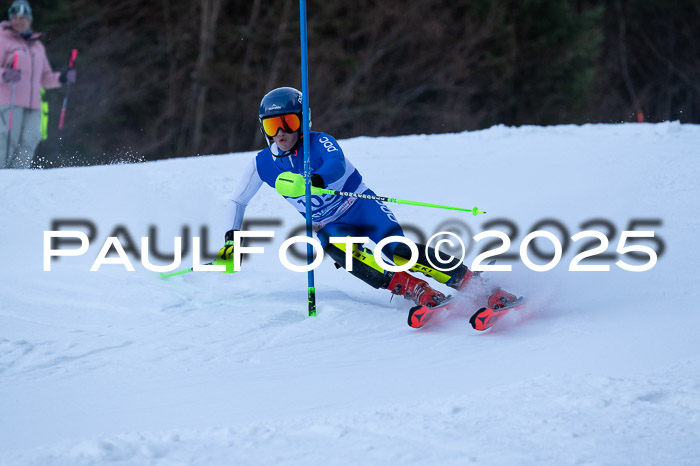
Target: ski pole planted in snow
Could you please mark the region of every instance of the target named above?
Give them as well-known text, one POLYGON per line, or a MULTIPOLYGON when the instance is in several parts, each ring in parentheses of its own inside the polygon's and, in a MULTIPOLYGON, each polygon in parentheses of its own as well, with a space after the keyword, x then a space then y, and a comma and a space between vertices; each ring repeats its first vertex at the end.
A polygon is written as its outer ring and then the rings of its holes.
MULTIPOLYGON (((11 135, 13 118, 13 114, 15 98, 15 94, 16 82, 13 81, 11 88, 11 98, 8 116, 8 131, 6 149, 6 167, 9 169, 12 158, 10 153, 11 139, 11 135)), ((15 53, 13 59, 13 69, 17 68, 18 55, 19 54, 15 53)))
MULTIPOLYGON (((66 111, 68 98, 70 93, 70 86, 71 84, 69 80, 66 84, 66 93, 63 100, 58 129, 62 131, 66 111)), ((69 70, 73 68, 75 61, 77 57, 78 51, 77 49, 73 49, 71 53, 71 57, 69 61, 69 70)))
MULTIPOLYGON (((403 204, 470 212, 475 215, 487 213, 475 207, 471 209, 447 206, 422 202, 405 200, 380 196, 338 191, 314 187, 311 187, 310 194, 327 194, 389 202, 403 204)), ((298 197, 304 195, 306 190, 303 176, 290 172, 286 172, 279 175, 276 180, 275 187, 276 191, 283 196, 292 197, 298 197)))

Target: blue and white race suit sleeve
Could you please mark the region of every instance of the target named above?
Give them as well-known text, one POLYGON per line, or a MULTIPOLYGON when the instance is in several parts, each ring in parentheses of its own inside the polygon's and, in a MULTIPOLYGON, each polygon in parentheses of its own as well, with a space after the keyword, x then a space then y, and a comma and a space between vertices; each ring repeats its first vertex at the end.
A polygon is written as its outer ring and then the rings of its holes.
POLYGON ((258 173, 255 158, 253 158, 241 174, 241 180, 236 188, 231 195, 225 210, 225 225, 231 229, 240 230, 242 225, 245 210, 249 202, 259 190, 263 183, 258 173))

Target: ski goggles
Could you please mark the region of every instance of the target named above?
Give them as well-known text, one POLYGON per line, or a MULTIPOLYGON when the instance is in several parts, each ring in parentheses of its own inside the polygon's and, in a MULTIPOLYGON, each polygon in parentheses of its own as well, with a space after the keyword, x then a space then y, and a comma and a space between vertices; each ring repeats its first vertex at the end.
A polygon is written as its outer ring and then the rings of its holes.
POLYGON ((32 18, 32 12, 30 6, 21 2, 10 7, 8 11, 9 17, 11 19, 16 16, 23 16, 28 18, 32 18))
POLYGON ((262 120, 262 125, 264 133, 269 137, 274 137, 281 128, 286 133, 292 133, 300 129, 301 122, 298 114, 285 114, 266 118, 262 120))

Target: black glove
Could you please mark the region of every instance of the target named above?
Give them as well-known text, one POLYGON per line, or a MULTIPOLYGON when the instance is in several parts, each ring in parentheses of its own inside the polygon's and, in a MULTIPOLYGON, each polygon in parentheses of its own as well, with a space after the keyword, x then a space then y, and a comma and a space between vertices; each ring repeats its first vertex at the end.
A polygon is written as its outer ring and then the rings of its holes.
POLYGON ((11 69, 7 69, 3 72, 2 77, 5 83, 15 83, 21 80, 21 70, 19 69, 9 68, 11 69))
POLYGON ((225 234, 225 241, 234 241, 234 232, 239 230, 232 229, 232 230, 227 231, 225 234))
POLYGON ((321 188, 325 188, 325 183, 321 176, 318 173, 311 175, 310 180, 312 186, 314 187, 321 188))
POLYGON ((69 68, 69 69, 62 71, 59 77, 59 81, 63 84, 65 84, 68 82, 72 84, 76 82, 77 74, 77 72, 75 68, 69 68))

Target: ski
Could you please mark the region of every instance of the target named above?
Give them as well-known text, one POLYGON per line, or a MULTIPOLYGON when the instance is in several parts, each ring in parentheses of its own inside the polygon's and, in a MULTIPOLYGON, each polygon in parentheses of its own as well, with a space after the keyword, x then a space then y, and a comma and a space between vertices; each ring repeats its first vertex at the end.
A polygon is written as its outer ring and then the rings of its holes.
POLYGON ((483 307, 473 314, 469 321, 472 326, 475 330, 482 331, 486 330, 491 327, 512 310, 520 310, 524 305, 526 300, 522 297, 519 297, 507 306, 498 309, 494 309, 487 307, 483 307))
MULTIPOLYGON (((525 299, 521 296, 500 309, 494 309, 487 307, 483 307, 476 312, 470 319, 470 323, 475 330, 484 331, 492 326, 511 310, 522 308, 525 303, 525 299)), ((450 310, 457 304, 453 296, 449 296, 436 306, 432 307, 425 305, 416 305, 409 310, 408 319, 408 325, 413 328, 421 328, 431 319, 436 315, 445 311, 450 310)), ((474 278, 480 277, 482 271, 474 272, 474 278)), ((487 265, 492 265, 497 262, 493 259, 487 265)))
POLYGON ((408 319, 408 325, 413 328, 420 328, 434 316, 439 313, 452 308, 455 303, 454 298, 450 296, 435 307, 431 307, 426 305, 416 305, 409 310, 408 319))
MULTIPOLYGON (((519 297, 513 302, 503 308, 495 309, 487 307, 483 307, 473 314, 469 321, 472 326, 475 330, 482 331, 486 330, 494 325, 504 316, 512 310, 520 310, 525 304, 525 298, 519 297)), ((411 308, 408 315, 408 325, 413 328, 421 328, 431 319, 436 315, 445 311, 450 310, 456 305, 454 297, 450 297, 434 308, 424 305, 418 305, 411 308)))

